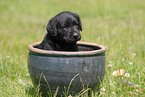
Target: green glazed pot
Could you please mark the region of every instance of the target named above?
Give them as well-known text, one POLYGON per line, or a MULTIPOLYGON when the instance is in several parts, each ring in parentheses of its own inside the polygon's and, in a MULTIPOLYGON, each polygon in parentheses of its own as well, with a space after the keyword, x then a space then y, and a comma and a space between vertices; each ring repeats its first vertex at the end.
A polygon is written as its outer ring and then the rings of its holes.
POLYGON ((39 86, 40 87, 40 91, 45 95, 51 90, 52 93, 56 93, 55 92, 58 86, 58 90, 57 95, 62 96, 65 91, 64 86, 67 90, 70 84, 69 92, 68 93, 72 95, 74 95, 80 92, 83 88, 84 87, 88 87, 95 91, 98 90, 100 84, 104 77, 106 60, 105 62, 105 53, 106 49, 104 46, 93 43, 81 42, 77 42, 78 48, 79 46, 79 51, 72 52, 62 51, 51 51, 38 49, 37 46, 41 43, 39 42, 35 42, 37 43, 33 43, 28 46, 29 51, 28 60, 28 68, 32 82, 35 87, 39 86), (76 76, 74 79, 72 77, 76 76))

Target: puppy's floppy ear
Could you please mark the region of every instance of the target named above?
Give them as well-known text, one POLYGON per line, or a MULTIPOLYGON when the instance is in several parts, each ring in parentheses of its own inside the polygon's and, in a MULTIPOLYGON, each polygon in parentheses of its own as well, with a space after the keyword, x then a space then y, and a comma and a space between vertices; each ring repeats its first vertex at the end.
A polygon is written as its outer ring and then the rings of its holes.
POLYGON ((82 32, 82 24, 80 18, 81 17, 78 17, 79 27, 79 28, 82 32))
POLYGON ((49 22, 47 25, 46 29, 48 34, 54 36, 58 35, 57 34, 56 21, 57 20, 53 17, 49 22))
POLYGON ((79 21, 79 28, 82 32, 82 24, 80 18, 79 21))
POLYGON ((75 13, 75 17, 77 18, 78 22, 79 29, 82 31, 82 25, 81 20, 78 14, 75 13))

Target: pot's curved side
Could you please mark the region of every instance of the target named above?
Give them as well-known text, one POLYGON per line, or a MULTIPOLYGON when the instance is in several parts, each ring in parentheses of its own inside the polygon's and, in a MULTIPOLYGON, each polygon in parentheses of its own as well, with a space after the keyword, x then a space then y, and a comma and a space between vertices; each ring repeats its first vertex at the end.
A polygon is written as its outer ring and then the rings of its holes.
POLYGON ((29 52, 28 63, 28 67, 31 78, 33 83, 35 87, 39 85, 37 84, 42 84, 40 86, 41 91, 45 94, 49 91, 49 88, 47 84, 47 81, 48 82, 50 86, 52 92, 55 93, 57 87, 59 86, 58 96, 59 95, 63 95, 64 89, 65 91, 64 86, 68 87, 69 84, 72 79, 75 75, 79 73, 79 76, 76 77, 71 84, 70 91, 69 89, 71 95, 74 95, 81 91, 83 89, 83 85, 86 86, 88 85, 88 87, 95 89, 99 87, 100 81, 102 81, 104 77, 105 69, 105 54, 100 55, 102 56, 84 57, 56 57, 40 56, 30 53, 29 52), (46 78, 45 80, 43 76, 41 79, 40 78, 42 72, 45 77, 46 78), (40 83, 39 82, 40 80, 40 83))

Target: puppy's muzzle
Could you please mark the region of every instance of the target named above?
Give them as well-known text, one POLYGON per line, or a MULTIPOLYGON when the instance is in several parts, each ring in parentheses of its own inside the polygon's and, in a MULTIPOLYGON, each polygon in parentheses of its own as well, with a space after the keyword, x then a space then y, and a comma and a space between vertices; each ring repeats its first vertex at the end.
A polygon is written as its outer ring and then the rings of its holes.
POLYGON ((81 38, 79 33, 75 32, 73 35, 73 38, 77 40, 81 40, 79 39, 81 38))
POLYGON ((78 33, 74 33, 73 36, 76 40, 77 39, 79 35, 78 33))

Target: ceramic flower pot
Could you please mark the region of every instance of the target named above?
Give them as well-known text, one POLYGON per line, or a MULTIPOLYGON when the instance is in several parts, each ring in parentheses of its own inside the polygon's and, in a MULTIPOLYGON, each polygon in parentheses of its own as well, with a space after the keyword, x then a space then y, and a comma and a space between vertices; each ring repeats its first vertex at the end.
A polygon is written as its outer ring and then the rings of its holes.
POLYGON ((79 51, 74 52, 60 51, 54 51, 42 50, 37 48, 40 42, 36 42, 38 43, 33 43, 28 46, 29 51, 28 60, 28 68, 32 82, 35 87, 40 86, 40 91, 44 94, 48 94, 46 93, 51 91, 53 94, 59 86, 58 90, 57 95, 65 95, 62 93, 66 91, 65 90, 64 87, 68 88, 69 86, 69 94, 74 95, 80 92, 83 88, 83 86, 86 87, 92 88, 93 90, 97 90, 100 84, 104 77, 105 69, 105 62, 106 64, 105 57, 105 52, 106 50, 104 46, 92 43, 82 42, 77 42, 78 48, 79 46, 79 51), (74 78, 73 80, 73 77, 78 74, 79 75, 74 78), (70 83, 71 81, 71 85, 69 85, 70 83))

